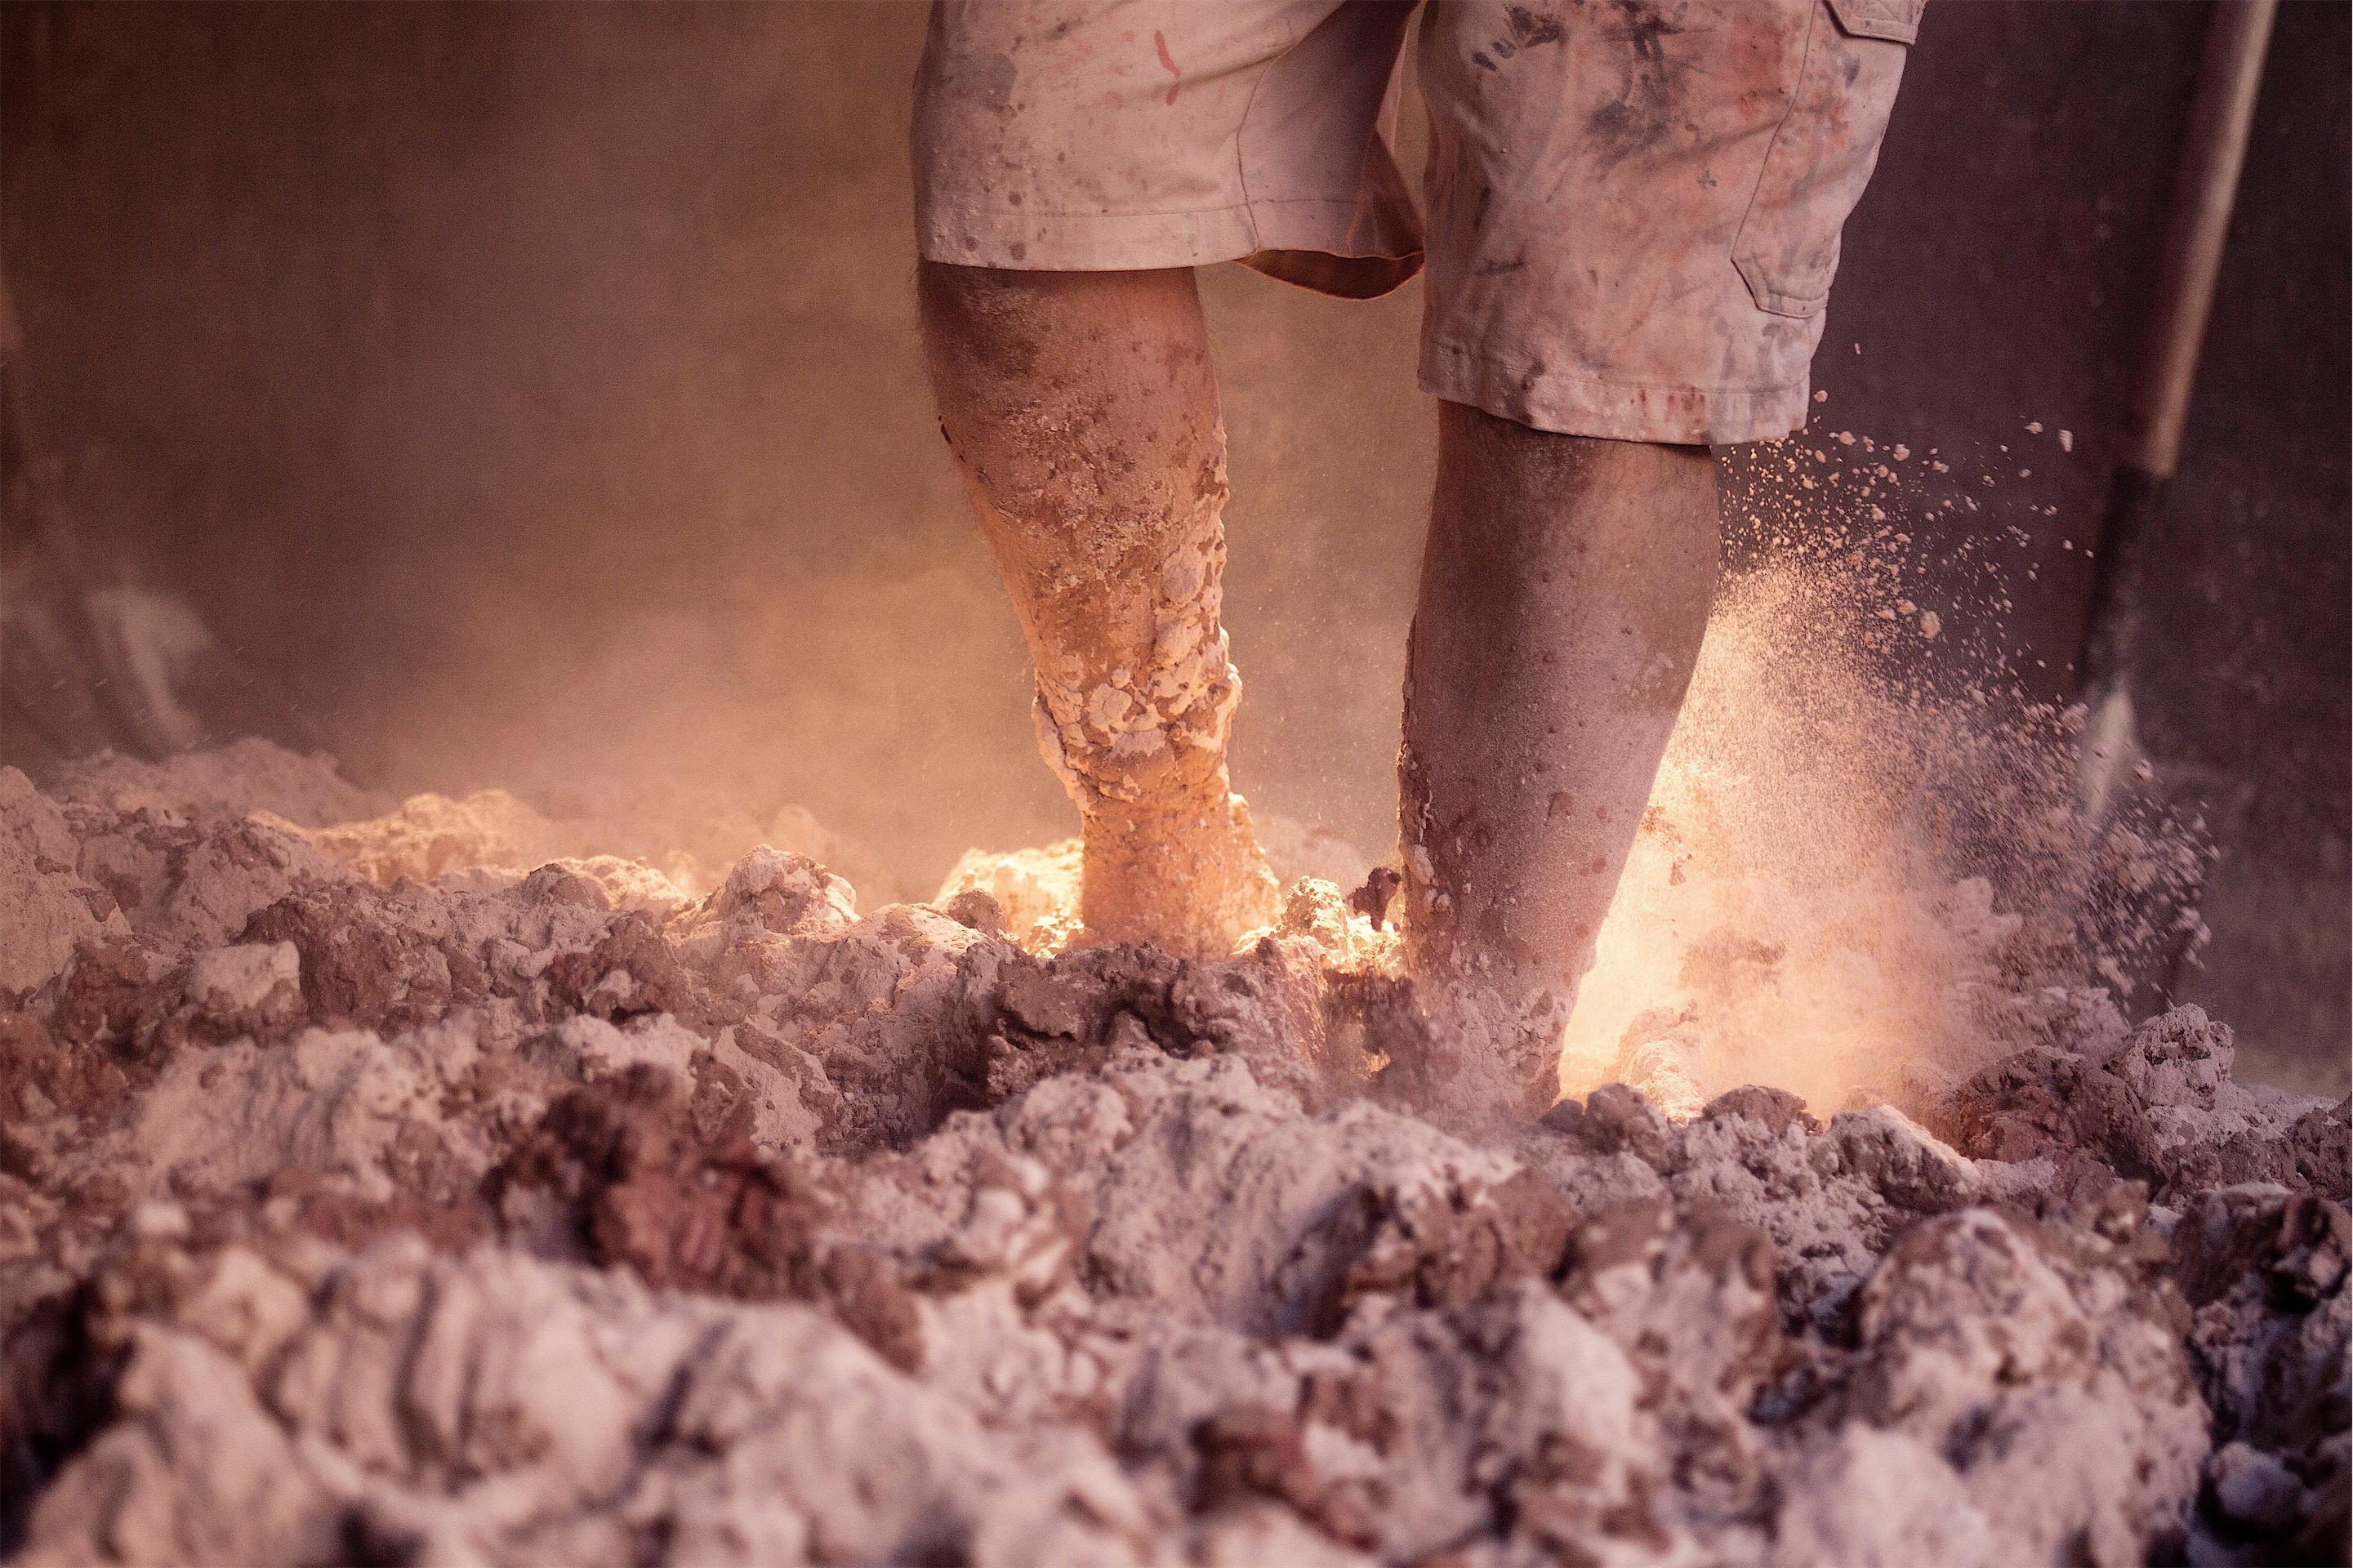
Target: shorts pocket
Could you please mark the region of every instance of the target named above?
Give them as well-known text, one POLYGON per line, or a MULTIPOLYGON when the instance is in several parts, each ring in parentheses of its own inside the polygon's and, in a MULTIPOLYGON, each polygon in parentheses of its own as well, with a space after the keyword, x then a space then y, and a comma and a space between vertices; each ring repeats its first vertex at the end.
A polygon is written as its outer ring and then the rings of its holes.
POLYGON ((1909 44, 1915 40, 1925 0, 1815 0, 1792 101, 1768 149, 1751 202, 1735 239, 1733 258, 1760 310, 1797 318, 1815 317, 1825 308, 1839 259, 1842 227, 1871 177, 1896 96, 1909 44))

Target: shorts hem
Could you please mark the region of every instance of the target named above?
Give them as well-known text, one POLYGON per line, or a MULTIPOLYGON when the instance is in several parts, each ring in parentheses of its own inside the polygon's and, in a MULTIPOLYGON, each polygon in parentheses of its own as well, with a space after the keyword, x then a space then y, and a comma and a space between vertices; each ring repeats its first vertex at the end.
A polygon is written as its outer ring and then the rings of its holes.
POLYGON ((919 254, 933 262, 1007 269, 1092 271, 1145 270, 1238 261, 1263 251, 1313 251, 1349 260, 1412 261, 1420 258, 1419 243, 1358 237, 1359 204, 1352 198, 1263 198, 1219 208, 1158 212, 1032 210, 953 197, 926 200, 917 223, 919 254))
POLYGON ((1616 381, 1551 372, 1483 357, 1458 344, 1434 339, 1424 347, 1418 380, 1423 391, 1442 400, 1466 405, 1546 432, 1660 444, 1727 446, 1782 437, 1802 428, 1810 414, 1810 375, 1770 389, 1714 389, 1672 381, 1616 381))

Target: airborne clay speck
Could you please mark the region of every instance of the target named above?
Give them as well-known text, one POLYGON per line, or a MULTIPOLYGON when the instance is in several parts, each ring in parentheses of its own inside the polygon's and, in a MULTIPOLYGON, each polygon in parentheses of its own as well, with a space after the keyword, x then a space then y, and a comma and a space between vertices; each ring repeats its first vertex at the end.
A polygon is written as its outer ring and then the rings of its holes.
POLYGON ((1066 864, 967 859, 944 903, 859 910, 849 884, 805 855, 760 848, 709 879, 576 853, 517 803, 416 801, 391 815, 315 763, 250 747, 156 770, 88 770, 47 795, 0 771, 0 909, 12 930, 0 1037, 0 1541, 23 1563, 2015 1563, 2342 1560, 2347 1534, 2347 1109, 2234 1084, 2229 1030, 2183 1008, 2131 1029, 2053 1023, 1965 1079, 1824 1117, 1779 1089, 1681 1092, 1723 1063, 1637 1050, 1650 1094, 1606 1083, 1525 1129, 1450 1131, 1414 1113, 1444 1059, 1398 996, 1387 934, 1327 883, 1296 883, 1272 933, 1233 959, 1187 962, 1132 946, 1060 951, 1066 864))

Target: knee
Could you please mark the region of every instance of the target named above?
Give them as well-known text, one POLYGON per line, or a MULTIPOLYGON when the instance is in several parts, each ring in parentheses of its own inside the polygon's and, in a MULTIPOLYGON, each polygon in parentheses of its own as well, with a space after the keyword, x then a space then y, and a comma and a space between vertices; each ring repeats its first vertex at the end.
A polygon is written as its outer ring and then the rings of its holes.
POLYGON ((1688 513, 1694 519, 1714 519, 1716 495, 1715 465, 1709 448, 1546 432, 1463 404, 1440 402, 1439 517, 1442 521, 1460 512, 1465 521, 1493 530, 1512 531, 1514 525, 1565 539, 1602 525, 1620 509, 1645 529, 1677 521, 1688 513), (1561 527, 1564 510, 1581 520, 1578 530, 1564 531, 1561 527))
POLYGON ((1089 339, 1096 349, 1205 339, 1190 268, 1149 271, 1040 271, 968 267, 923 259, 917 265, 918 310, 935 370, 960 368, 1017 375, 1034 371, 1041 355, 1074 339, 1089 339))
POLYGON ((1033 350, 1055 335, 1121 311, 1120 294, 1133 290, 1141 274, 1023 270, 957 265, 920 259, 916 279, 919 313, 927 338, 935 345, 997 351, 1027 344, 1033 350))
POLYGON ((1714 474, 1713 455, 1709 447, 1561 433, 1529 426, 1471 405, 1442 400, 1440 405, 1441 447, 1485 466, 1500 465, 1509 473, 1544 475, 1554 483, 1606 482, 1618 477, 1694 476, 1714 474))
POLYGON ((925 258, 919 260, 916 279, 919 311, 928 331, 968 330, 969 325, 1000 317, 1024 295, 1038 293, 1037 280, 1050 275, 944 263, 925 258))
POLYGON ((934 378, 957 382, 978 371, 1018 375, 1033 363, 1040 331, 1040 302, 1047 292, 1040 280, 1051 275, 954 265, 924 259, 919 262, 916 283, 919 317, 934 378))

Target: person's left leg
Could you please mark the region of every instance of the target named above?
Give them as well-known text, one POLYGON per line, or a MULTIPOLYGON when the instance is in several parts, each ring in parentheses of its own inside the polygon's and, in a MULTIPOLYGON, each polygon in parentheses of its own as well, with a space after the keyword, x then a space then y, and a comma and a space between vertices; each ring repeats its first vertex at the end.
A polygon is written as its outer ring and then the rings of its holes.
POLYGON ((1399 774, 1406 963, 1450 1056, 1461 1104, 1540 1112, 1556 1094, 1560 1032, 1629 853, 1702 643, 1717 571, 1718 514, 1714 463, 1707 448, 1546 433, 1456 403, 1440 404, 1440 464, 1409 650, 1399 774))
POLYGON ((1222 625, 1224 436, 1202 314, 1191 270, 1037 273, 923 262, 917 277, 920 312, 941 421, 1025 632, 1037 679, 1036 722, 1041 748, 1080 812, 1082 837, 1082 923, 1092 940, 1153 942, 1187 956, 1224 956, 1246 931, 1273 921, 1277 889, 1228 776, 1226 745, 1240 691, 1222 625))
POLYGON ((917 85, 913 142, 920 300, 927 357, 948 437, 1021 621, 1037 671, 1040 745, 1079 807, 1085 843, 1082 920, 1095 938, 1155 942, 1183 954, 1219 954, 1275 914, 1275 889, 1226 771, 1226 742, 1238 693, 1220 623, 1224 441, 1193 267, 1234 259, 1314 289, 1362 297, 1393 289, 1420 267, 1419 230, 1391 155, 1385 101, 1411 8, 1341 0, 1031 0, 1024 5, 934 5, 917 85))

